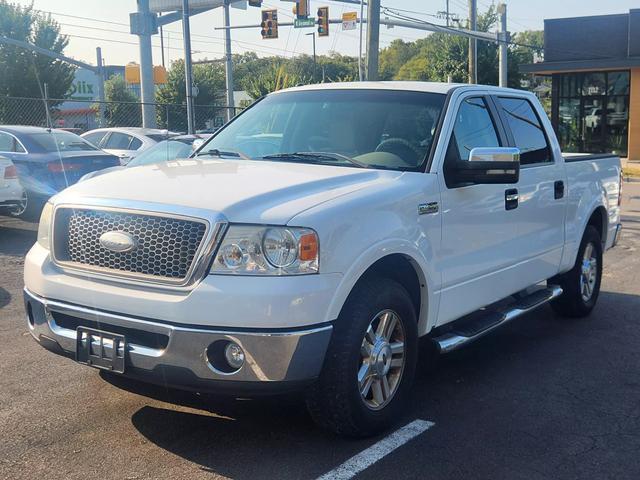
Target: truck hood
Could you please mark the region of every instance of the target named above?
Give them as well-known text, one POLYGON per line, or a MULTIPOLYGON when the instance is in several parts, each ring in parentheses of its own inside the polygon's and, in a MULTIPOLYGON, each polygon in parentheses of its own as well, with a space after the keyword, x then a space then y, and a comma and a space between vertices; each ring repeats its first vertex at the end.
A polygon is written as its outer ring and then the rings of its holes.
POLYGON ((56 197, 56 203, 90 203, 91 198, 138 202, 149 202, 209 210, 221 213, 231 222, 285 224, 294 216, 309 208, 355 191, 391 181, 400 176, 401 172, 330 166, 261 161, 196 159, 182 159, 115 171, 86 180, 67 189, 56 197))

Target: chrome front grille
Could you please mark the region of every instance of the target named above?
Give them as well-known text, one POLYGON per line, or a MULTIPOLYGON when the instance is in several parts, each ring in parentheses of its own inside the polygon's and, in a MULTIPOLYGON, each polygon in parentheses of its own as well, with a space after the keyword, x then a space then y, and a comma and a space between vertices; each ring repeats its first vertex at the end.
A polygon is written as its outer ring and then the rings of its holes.
POLYGON ((187 217, 170 216, 139 212, 76 208, 57 208, 54 222, 54 254, 56 262, 63 265, 118 276, 141 278, 162 283, 183 284, 188 280, 200 256, 207 237, 208 223, 204 221, 187 217), (125 252, 118 252, 104 246, 99 239, 107 232, 123 232, 134 240, 134 248, 125 252))

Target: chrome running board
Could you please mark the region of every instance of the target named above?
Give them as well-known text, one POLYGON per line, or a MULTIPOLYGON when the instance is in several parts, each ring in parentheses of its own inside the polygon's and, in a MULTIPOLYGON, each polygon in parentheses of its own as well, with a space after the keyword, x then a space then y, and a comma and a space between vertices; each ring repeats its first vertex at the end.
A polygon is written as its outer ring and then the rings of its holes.
POLYGON ((512 304, 495 308, 488 307, 463 318, 458 326, 454 326, 451 330, 434 338, 440 353, 447 353, 458 349, 478 339, 497 328, 543 305, 560 296, 563 292, 561 286, 551 286, 541 288, 532 293, 519 298, 512 304))

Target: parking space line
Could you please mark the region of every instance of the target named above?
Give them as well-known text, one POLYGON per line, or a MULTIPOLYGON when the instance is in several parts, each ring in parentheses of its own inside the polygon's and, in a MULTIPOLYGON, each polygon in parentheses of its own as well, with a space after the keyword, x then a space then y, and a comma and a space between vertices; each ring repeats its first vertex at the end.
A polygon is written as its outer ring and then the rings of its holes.
POLYGON ((397 430, 368 448, 355 455, 339 466, 318 478, 317 480, 348 480, 375 463, 398 448, 435 425, 433 422, 422 420, 414 420, 414 421, 397 430))

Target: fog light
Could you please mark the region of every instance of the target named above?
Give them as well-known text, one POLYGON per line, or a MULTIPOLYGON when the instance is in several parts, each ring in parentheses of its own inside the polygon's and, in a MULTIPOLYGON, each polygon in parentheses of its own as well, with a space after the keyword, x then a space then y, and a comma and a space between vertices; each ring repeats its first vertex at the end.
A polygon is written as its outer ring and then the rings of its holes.
POLYGON ((224 352, 225 358, 229 365, 236 370, 241 368, 245 360, 245 356, 244 352, 240 346, 233 342, 229 342, 225 348, 224 352))

